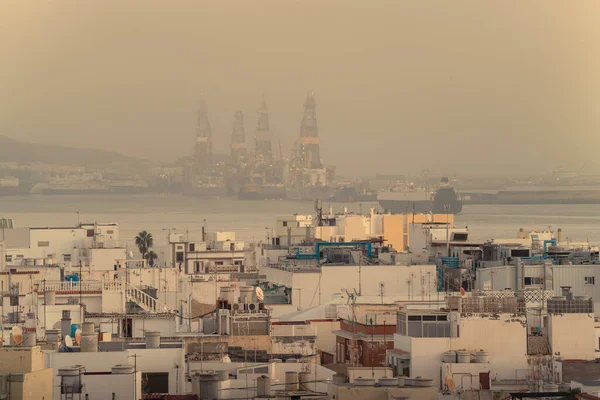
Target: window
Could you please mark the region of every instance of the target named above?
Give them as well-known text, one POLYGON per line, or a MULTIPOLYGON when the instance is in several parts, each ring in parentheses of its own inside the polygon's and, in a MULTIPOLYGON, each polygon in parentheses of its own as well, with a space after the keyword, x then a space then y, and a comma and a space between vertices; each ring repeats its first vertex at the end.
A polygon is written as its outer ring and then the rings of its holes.
POLYGON ((223 261, 215 261, 215 265, 222 266, 224 264, 223 261))
POLYGON ((114 234, 114 230, 107 230, 106 234, 110 235, 114 234))
POLYGON ((468 238, 468 233, 454 233, 453 236, 453 241, 466 241, 468 238))
POLYGON ((5 258, 8 263, 12 262, 12 255, 8 255, 8 253, 5 258))
POLYGON ((584 284, 587 285, 595 285, 595 277, 591 276, 593 277, 584 277, 584 284))
POLYGON ((38 241, 37 245, 39 246, 37 247, 49 247, 49 241, 38 241))
POLYGON ((94 237, 94 229, 90 229, 86 230, 86 236, 89 237, 94 237))
POLYGON ((70 262, 71 260, 71 254, 63 254, 63 261, 66 262, 70 262))
POLYGON ((543 279, 538 277, 525 277, 524 280, 524 284, 525 286, 534 285, 542 285, 543 283, 543 279))
POLYGON ((195 245, 194 243, 190 243, 189 246, 189 250, 190 252, 194 252, 195 250, 195 245))
POLYGON ((283 221, 283 227, 287 227, 288 226, 288 222, 287 221, 283 221))
POLYGON ((194 264, 194 271, 195 273, 199 273, 200 271, 200 263, 199 261, 195 261, 194 264))
POLYGON ((182 263, 184 260, 183 252, 176 252, 176 262, 178 263, 182 263))

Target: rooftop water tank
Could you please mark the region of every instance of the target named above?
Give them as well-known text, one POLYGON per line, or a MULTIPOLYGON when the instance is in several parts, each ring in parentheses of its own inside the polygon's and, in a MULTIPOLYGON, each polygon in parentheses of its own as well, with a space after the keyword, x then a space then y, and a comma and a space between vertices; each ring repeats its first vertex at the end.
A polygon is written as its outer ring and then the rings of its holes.
POLYGON ((285 390, 290 391, 297 391, 298 389, 298 373, 294 371, 289 371, 285 372, 285 390))
POLYGON ((117 364, 111 368, 111 373, 114 374, 129 374, 134 373, 134 365, 124 364, 117 364))
POLYGON ((224 286, 220 288, 220 297, 221 299, 226 301, 230 304, 234 303, 234 287, 224 286))
POLYGON ((220 370, 216 371, 217 375, 218 375, 219 381, 225 381, 229 380, 229 371, 227 370, 220 370))
POLYGON ((151 349, 155 349, 160 348, 161 339, 160 332, 156 331, 147 331, 146 333, 145 331, 145 336, 146 348, 151 349))
POLYGON ((464 350, 460 350, 458 351, 457 352, 457 362, 460 363, 470 363, 471 359, 471 355, 469 351, 464 350))
POLYGON ((456 351, 448 351, 444 353, 443 354, 443 362, 446 363, 456 363, 457 361, 457 355, 456 351))
POLYGON ((47 329, 46 332, 46 339, 48 343, 58 343, 59 341, 59 334, 60 330, 56 329, 47 329))
POLYGON ((424 378, 420 377, 417 377, 413 378, 405 378, 405 386, 422 387, 429 387, 433 386, 433 380, 431 379, 424 378))
POLYGON ((24 337, 23 341, 22 346, 28 347, 32 347, 36 345, 37 341, 37 334, 35 328, 32 329, 34 330, 26 330, 23 335, 24 337))
POLYGON ((82 384, 83 386, 82 377, 84 371, 83 367, 77 364, 76 366, 60 368, 58 370, 58 374, 61 378, 61 394, 74 393, 82 393, 82 384))
POLYGON ((314 386, 314 382, 310 382, 314 380, 315 379, 311 379, 311 375, 310 372, 303 371, 298 374, 299 378, 299 390, 304 391, 308 391, 315 390, 314 386), (314 387, 311 390, 310 386, 314 387))
POLYGON ((488 363, 489 361, 489 354, 487 351, 481 350, 475 353, 477 363, 488 363))
POLYGON ((81 326, 81 331, 82 335, 85 334, 90 334, 95 333, 95 327, 94 323, 90 322, 84 322, 81 326))
POLYGON ((376 381, 372 378, 364 378, 360 377, 354 379, 354 385, 357 386, 375 386, 376 381))
POLYGON ((265 375, 263 375, 257 378, 257 396, 259 397, 263 397, 270 396, 271 394, 271 378, 265 375))
POLYGON ((45 305, 55 305, 56 299, 56 292, 54 291, 49 290, 44 292, 44 301, 45 305))
POLYGON ((399 381, 398 378, 389 378, 385 377, 379 379, 379 386, 390 387, 396 387, 399 385, 399 381))
POLYGON ((91 333, 85 334, 81 333, 81 338, 80 351, 83 352, 98 352, 98 337, 97 333, 93 332, 90 334, 91 333))
POLYGON ((242 286, 244 287, 240 287, 240 303, 247 304, 253 303, 252 302, 254 292, 254 288, 251 286, 242 286))

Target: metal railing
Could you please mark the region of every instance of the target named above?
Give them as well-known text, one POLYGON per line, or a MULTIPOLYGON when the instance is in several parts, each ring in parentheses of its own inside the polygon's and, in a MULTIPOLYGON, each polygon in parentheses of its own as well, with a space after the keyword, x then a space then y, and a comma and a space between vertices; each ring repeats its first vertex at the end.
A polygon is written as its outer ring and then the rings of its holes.
POLYGON ((168 312, 170 311, 166 304, 163 303, 134 286, 126 282, 122 281, 116 281, 121 283, 124 287, 127 300, 132 301, 138 305, 143 309, 148 312, 159 313, 168 312))
POLYGON ((42 293, 45 291, 54 291, 58 292, 65 291, 80 291, 84 292, 95 291, 103 291, 103 281, 82 281, 84 282, 76 281, 39 281, 35 283, 38 284, 38 293, 42 293))
POLYGON ((44 293, 45 291, 66 292, 80 292, 84 293, 88 292, 117 291, 124 291, 127 300, 132 301, 138 305, 144 310, 148 312, 161 313, 170 311, 166 304, 161 302, 135 286, 121 280, 96 280, 94 281, 37 281, 38 286, 37 293, 44 293))

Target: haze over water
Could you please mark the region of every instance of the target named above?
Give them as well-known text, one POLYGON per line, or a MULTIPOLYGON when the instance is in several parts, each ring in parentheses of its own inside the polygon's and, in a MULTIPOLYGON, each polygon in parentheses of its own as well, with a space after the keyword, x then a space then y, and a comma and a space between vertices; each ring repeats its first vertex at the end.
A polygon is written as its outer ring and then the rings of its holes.
MULTIPOLYGON (((147 230, 153 234, 157 250, 161 251, 166 241, 167 229, 176 227, 179 232, 189 231, 190 238, 199 237, 205 218, 208 231, 235 231, 238 238, 247 242, 265 240, 271 233, 276 216, 296 213, 314 215, 314 204, 309 202, 273 201, 242 201, 229 198, 197 198, 178 196, 141 195, 125 195, 121 196, 47 196, 3 197, 0 206, 0 216, 12 218, 19 227, 75 226, 78 219, 77 211, 82 222, 118 222, 122 240, 133 246, 133 239, 140 230, 147 230)), ((514 238, 521 227, 525 230, 542 230, 562 228, 564 236, 576 241, 590 240, 591 244, 600 244, 600 205, 465 205, 463 212, 456 217, 456 226, 469 226, 472 240, 481 241, 497 237, 514 238)), ((335 212, 341 212, 346 206, 350 212, 368 212, 370 207, 377 207, 374 203, 352 204, 323 202, 324 212, 331 206, 335 212)))

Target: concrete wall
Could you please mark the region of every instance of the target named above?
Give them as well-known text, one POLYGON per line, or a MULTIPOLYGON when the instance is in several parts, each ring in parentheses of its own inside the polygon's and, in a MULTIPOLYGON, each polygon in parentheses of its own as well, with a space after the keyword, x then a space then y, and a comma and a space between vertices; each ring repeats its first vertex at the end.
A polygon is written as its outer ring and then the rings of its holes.
POLYGON ((76 353, 60 353, 52 351, 44 351, 45 355, 45 360, 46 368, 54 368, 53 379, 53 399, 60 399, 60 385, 61 379, 58 375, 58 368, 69 367, 76 365, 84 365, 86 372, 109 372, 114 365, 121 364, 130 364, 133 360, 127 351, 121 352, 76 353))
POLYGON ((491 319, 487 317, 475 316, 467 318, 461 318, 459 325, 459 338, 412 338, 399 335, 394 335, 395 348, 410 352, 410 370, 411 376, 420 376, 433 379, 437 387, 440 383, 440 371, 443 353, 450 350, 466 349, 473 353, 478 350, 482 349, 489 352, 491 378, 515 379, 515 370, 528 369, 527 358, 527 347, 526 328, 522 320, 513 318, 510 314, 503 314, 497 319, 491 319))
POLYGON ((114 271, 114 266, 117 265, 119 260, 123 260, 127 259, 127 254, 125 248, 103 248, 101 249, 89 249, 88 252, 90 259, 89 263, 92 268, 97 271, 114 271))
POLYGON ((137 396, 136 399, 142 399, 142 372, 138 371, 136 374, 132 373, 128 374, 111 374, 93 375, 91 374, 83 376, 84 388, 84 393, 89 394, 90 399, 112 399, 113 393, 116 400, 134 399, 134 392, 137 396))
POLYGON ((26 373, 38 371, 44 369, 44 356, 39 346, 35 346, 33 347, 6 347, 0 348, 0 373, 26 373))
POLYGON ((130 349, 128 353, 138 355, 137 361, 138 369, 145 373, 152 372, 160 372, 169 374, 169 394, 182 394, 186 366, 184 360, 184 349, 171 349, 167 348, 153 349, 147 349, 130 349))
POLYGON ((13 400, 46 399, 50 399, 50 395, 53 390, 52 386, 53 382, 53 369, 43 369, 37 371, 28 373, 23 376, 23 382, 12 382, 10 385, 10 399, 13 400))
POLYGON ((391 245, 396 251, 400 252, 405 251, 405 247, 404 240, 405 242, 404 227, 404 215, 383 215, 383 236, 388 241, 384 244, 391 245))
POLYGON ((46 323, 46 329, 61 329, 60 327, 62 316, 62 310, 69 310, 72 324, 81 324, 81 307, 78 305, 70 305, 62 304, 51 306, 50 305, 46 306, 41 305, 43 301, 43 297, 41 295, 40 300, 39 312, 37 320, 38 326, 38 338, 42 338, 45 334, 43 328, 46 323))
MULTIPOLYGON (((351 291, 360 289, 362 295, 379 295, 381 288, 379 284, 383 284, 385 293, 401 294, 419 293, 413 297, 417 300, 421 294, 425 300, 428 294, 437 293, 435 285, 435 265, 403 266, 394 265, 388 266, 379 265, 374 267, 364 266, 347 265, 345 266, 324 266, 321 271, 296 273, 292 274, 292 304, 296 305, 301 309, 309 308, 329 302, 333 295, 341 292, 345 289, 351 291)), ((281 284, 278 279, 281 275, 290 273, 273 269, 264 269, 268 281, 281 284)))
POLYGON ((551 349, 553 353, 558 353, 566 359, 571 359, 592 360, 596 358, 595 350, 596 346, 594 319, 593 315, 583 314, 566 314, 558 315, 550 314, 548 317, 548 332, 551 349))
POLYGON ((340 330, 340 322, 333 320, 325 320, 323 321, 311 321, 311 325, 314 325, 317 333, 316 346, 317 350, 326 352, 331 354, 335 354, 336 348, 336 335, 332 332, 335 330, 340 330))

